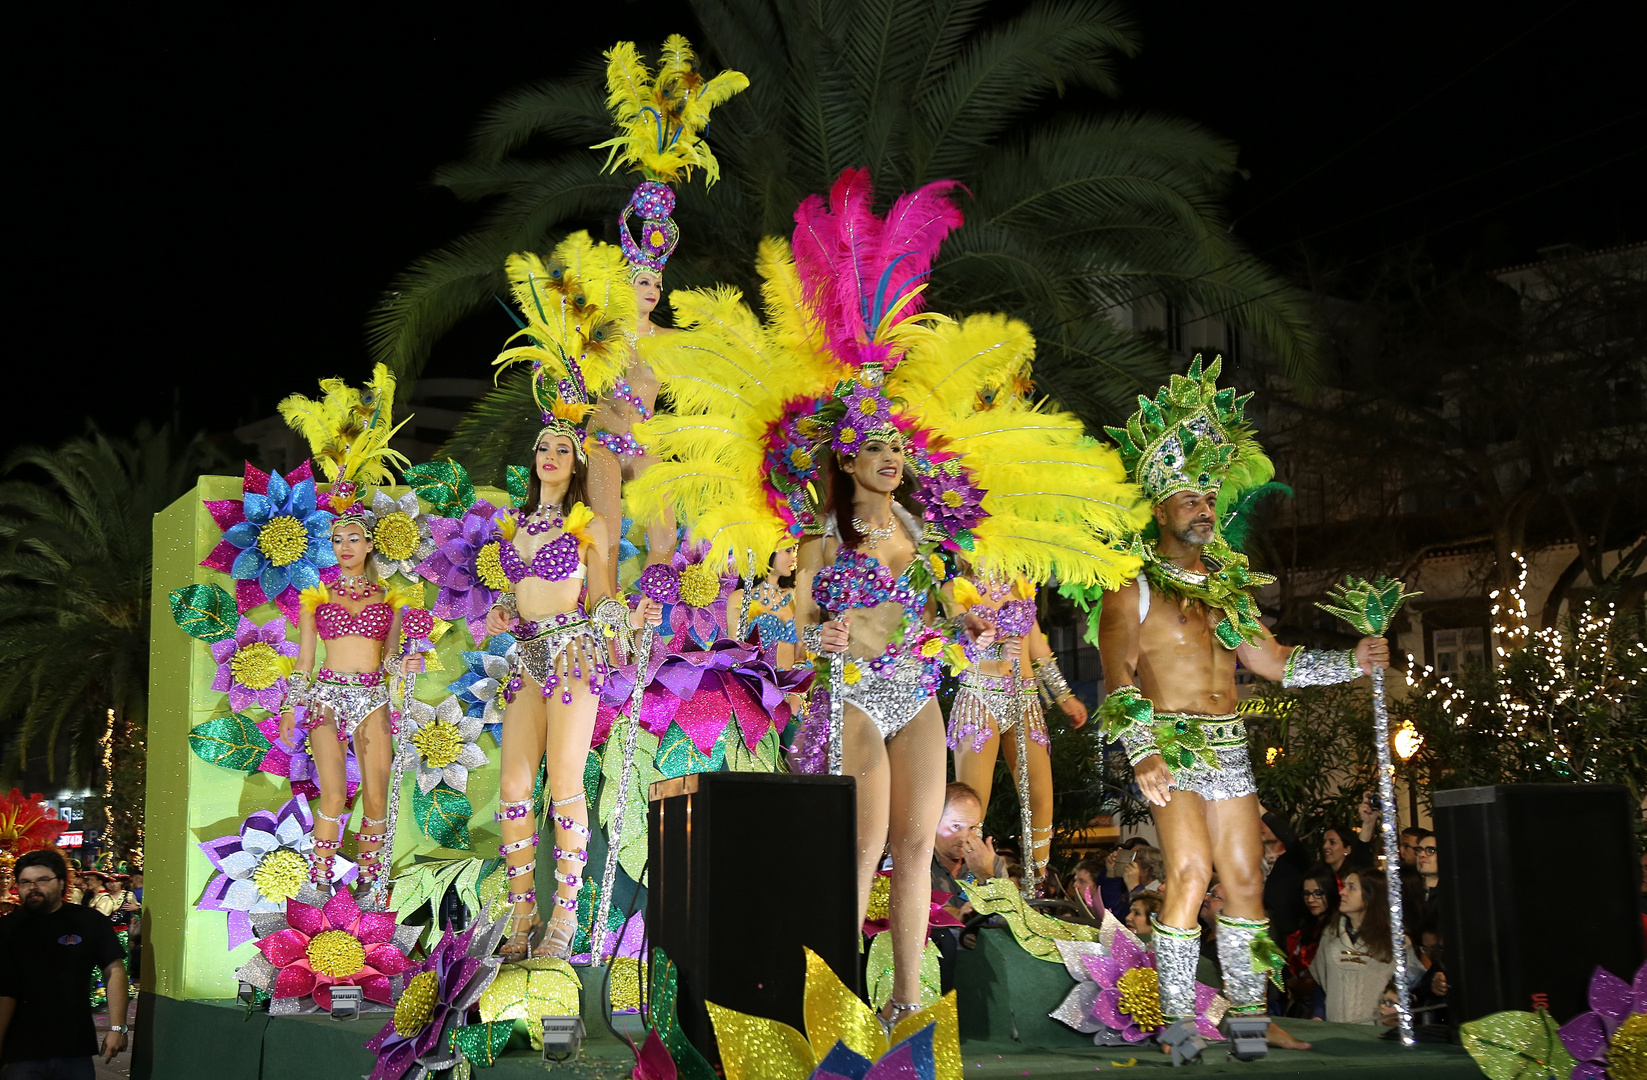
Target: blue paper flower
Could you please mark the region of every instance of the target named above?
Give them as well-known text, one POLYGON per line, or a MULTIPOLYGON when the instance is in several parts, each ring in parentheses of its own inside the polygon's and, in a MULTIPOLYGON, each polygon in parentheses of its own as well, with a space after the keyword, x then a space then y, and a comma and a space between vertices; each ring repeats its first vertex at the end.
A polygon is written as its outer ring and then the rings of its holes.
POLYGON ((221 545, 205 563, 223 569, 219 563, 233 556, 225 570, 237 583, 237 602, 242 613, 264 602, 273 600, 292 621, 298 620, 298 592, 321 584, 321 570, 337 565, 330 541, 330 530, 336 516, 317 507, 316 487, 306 465, 284 478, 278 473, 254 477, 249 465, 239 508, 244 518, 226 527, 221 545))
POLYGON ((482 719, 486 729, 500 746, 504 704, 502 692, 510 681, 510 670, 506 655, 516 642, 512 635, 505 632, 492 636, 484 651, 465 651, 461 654, 466 671, 446 687, 463 704, 465 716, 482 719))

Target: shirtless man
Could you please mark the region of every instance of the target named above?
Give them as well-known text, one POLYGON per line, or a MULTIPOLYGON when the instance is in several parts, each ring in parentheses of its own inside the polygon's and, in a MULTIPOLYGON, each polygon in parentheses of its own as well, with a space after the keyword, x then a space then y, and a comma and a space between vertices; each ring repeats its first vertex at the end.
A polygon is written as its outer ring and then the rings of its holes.
POLYGON ((1243 723, 1236 715, 1235 665, 1291 687, 1342 682, 1388 663, 1388 642, 1366 637, 1353 650, 1333 652, 1281 646, 1260 621, 1251 593, 1271 579, 1248 570, 1245 559, 1221 540, 1217 504, 1227 461, 1240 460, 1247 469, 1239 479, 1251 485, 1262 455, 1240 415, 1246 399, 1216 395, 1217 360, 1202 374, 1198 357, 1187 379, 1177 378, 1128 428, 1145 435, 1144 446, 1127 430, 1110 429, 1120 440, 1123 457, 1153 507, 1160 540, 1138 543, 1145 567, 1136 579, 1104 596, 1099 632, 1108 696, 1099 712, 1108 736, 1123 741, 1143 795, 1150 802, 1166 863, 1165 903, 1154 934, 1164 1029, 1160 1040, 1178 1056, 1193 1056, 1194 975, 1199 946, 1198 914, 1211 876, 1217 874, 1225 903, 1217 922, 1217 946, 1230 1006, 1225 1027, 1241 1056, 1261 1056, 1265 1035, 1273 1046, 1308 1049, 1266 1018, 1266 978, 1280 954, 1268 937, 1264 908, 1260 812, 1243 723))

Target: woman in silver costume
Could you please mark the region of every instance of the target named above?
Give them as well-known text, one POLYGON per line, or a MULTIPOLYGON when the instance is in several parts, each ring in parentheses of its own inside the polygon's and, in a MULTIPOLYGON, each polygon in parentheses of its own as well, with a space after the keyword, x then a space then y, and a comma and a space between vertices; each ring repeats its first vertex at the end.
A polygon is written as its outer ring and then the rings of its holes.
MULTIPOLYGON (((889 429, 868 433, 855 457, 830 456, 830 516, 824 538, 802 544, 797 593, 798 623, 806 628, 804 641, 843 666, 845 687, 841 739, 842 773, 857 780, 858 921, 867 914, 872 880, 888 847, 892 858, 890 917, 895 972, 892 996, 882 1014, 889 1026, 920 1007, 919 964, 927 933, 932 850, 946 785, 944 721, 936 698, 938 649, 925 646, 942 640, 927 633, 936 612, 936 598, 909 585, 910 573, 920 556, 921 526, 893 498, 905 475, 905 447, 902 433, 889 429)), ((994 632, 986 628, 976 643, 987 648, 994 632)))
POLYGON ((347 818, 346 746, 352 741, 361 774, 362 819, 357 834, 357 861, 360 869, 357 890, 364 897, 388 869, 382 862, 394 745, 390 729, 388 675, 393 667, 405 674, 423 669, 422 658, 393 656, 391 643, 399 643, 404 601, 381 587, 369 556, 373 550, 361 503, 344 510, 332 526, 331 541, 341 574, 334 585, 304 591, 301 598, 300 651, 281 721, 281 739, 290 745, 299 726, 306 733, 320 788, 310 878, 323 893, 331 893, 333 863, 347 818), (316 672, 317 640, 325 641, 326 665, 316 672))
POLYGON ((525 503, 505 522, 500 561, 513 587, 487 615, 488 636, 512 629, 519 642, 511 654, 512 673, 501 738, 499 818, 512 913, 502 956, 512 961, 534 956, 569 957, 577 922, 577 896, 585 867, 590 830, 583 775, 609 655, 607 639, 659 618, 657 604, 643 599, 634 613, 613 595, 613 573, 607 562, 611 524, 587 508, 588 465, 583 452, 583 433, 567 419, 552 415, 536 441, 525 503), (532 795, 539 766, 546 756, 555 835, 555 901, 547 924, 539 918, 533 884, 539 838, 532 795))

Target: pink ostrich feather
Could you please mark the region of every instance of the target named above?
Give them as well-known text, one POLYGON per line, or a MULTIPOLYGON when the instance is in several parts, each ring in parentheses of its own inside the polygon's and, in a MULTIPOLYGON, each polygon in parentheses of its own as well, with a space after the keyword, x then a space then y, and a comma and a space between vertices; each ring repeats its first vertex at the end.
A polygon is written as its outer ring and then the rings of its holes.
POLYGON ((827 205, 821 195, 808 196, 796 210, 793 250, 805 295, 823 321, 831 350, 844 362, 854 366, 891 360, 887 346, 874 342, 875 332, 890 312, 894 323, 923 309, 922 296, 908 294, 925 281, 944 239, 964 221, 952 195, 963 187, 958 181, 937 180, 895 200, 884 219, 873 212, 874 191, 869 170, 847 168, 832 187, 827 205))

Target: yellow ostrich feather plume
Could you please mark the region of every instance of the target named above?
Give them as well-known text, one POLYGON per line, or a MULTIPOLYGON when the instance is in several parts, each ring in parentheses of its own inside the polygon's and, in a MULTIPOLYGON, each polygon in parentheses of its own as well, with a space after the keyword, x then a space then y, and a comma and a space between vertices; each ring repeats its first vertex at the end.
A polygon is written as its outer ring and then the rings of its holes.
POLYGON ((1034 338, 1027 324, 1000 314, 978 314, 959 321, 940 319, 917 325, 913 319, 901 322, 897 331, 907 343, 904 356, 887 378, 888 391, 905 400, 921 412, 959 416, 974 412, 980 395, 996 392, 1026 372, 1035 350, 1034 338))
POLYGON ((627 275, 627 266, 618 247, 592 241, 586 232, 575 233, 559 243, 546 262, 533 252, 510 255, 504 264, 513 297, 527 325, 509 340, 525 342, 505 349, 493 362, 499 373, 514 363, 530 363, 541 375, 534 388, 540 407, 551 409, 559 380, 566 377, 574 360, 590 398, 609 392, 628 363, 639 314, 638 303, 627 275))
POLYGON ((324 379, 319 384, 324 395, 317 401, 296 393, 279 402, 278 411, 289 426, 304 436, 323 475, 331 482, 352 482, 361 486, 379 486, 392 482, 391 465, 404 469, 411 463, 404 455, 388 446, 390 440, 406 422, 396 426, 391 423, 396 380, 385 364, 378 363, 363 391, 351 387, 340 379, 324 379))
POLYGON ((673 34, 665 41, 655 76, 647 67, 632 42, 621 42, 607 51, 607 102, 618 134, 592 148, 609 150, 606 168, 614 171, 621 166, 640 170, 647 179, 672 183, 699 167, 705 171, 706 184, 711 185, 719 178, 719 164, 702 138, 712 110, 749 86, 744 74, 729 70, 707 79, 696 71, 696 56, 685 37, 673 34))

